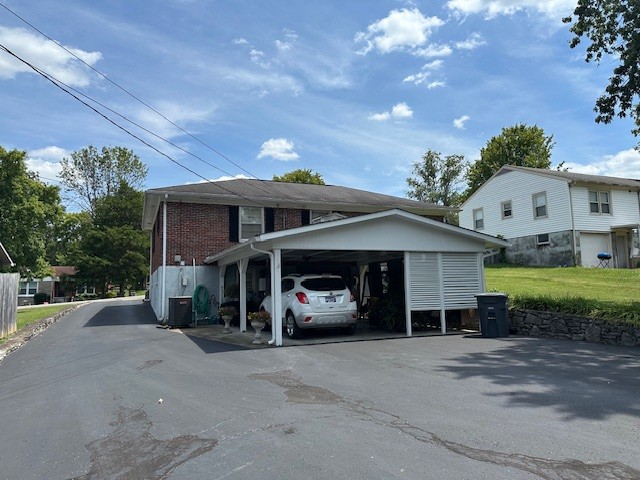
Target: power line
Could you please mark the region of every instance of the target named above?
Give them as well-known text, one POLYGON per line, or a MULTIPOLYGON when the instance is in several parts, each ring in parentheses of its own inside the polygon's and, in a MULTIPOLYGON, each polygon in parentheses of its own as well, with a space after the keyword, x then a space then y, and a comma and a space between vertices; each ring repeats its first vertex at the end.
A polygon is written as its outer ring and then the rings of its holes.
POLYGON ((224 187, 218 182, 213 182, 195 171, 174 159, 169 155, 163 152, 140 137, 122 126, 86 102, 59 83, 52 77, 48 74, 20 57, 5 46, 0 43, 0 48, 10 55, 26 65, 54 85, 69 95, 124 132, 142 143, 167 159, 205 181, 205 182, 215 184, 216 186, 229 193, 240 197, 256 205, 261 206, 259 203, 245 196, 224 187))
MULTIPOLYGON (((117 88, 159 116, 165 121, 230 163, 254 179, 258 179, 258 177, 219 151, 186 130, 134 94, 111 79, 104 73, 88 63, 83 59, 56 40, 45 33, 26 19, 19 15, 4 4, 0 3, 1 7, 37 32, 45 38, 52 42, 103 78, 117 88)), ((136 123, 124 116, 70 86, 65 84, 59 80, 54 79, 59 83, 97 104, 125 120, 133 125, 180 150, 196 158, 202 162, 229 176, 234 177, 234 175, 204 160, 200 157, 136 123)), ((283 192, 275 188, 269 184, 260 184, 257 188, 265 193, 273 194, 274 191, 278 196, 282 196, 283 192)), ((289 198, 292 202, 304 208, 303 204, 284 193, 284 196, 289 198)), ((241 177, 236 180, 245 181, 241 177)), ((49 77, 54 78, 50 74, 45 74, 49 77)), ((22 61, 19 57, 12 53, 17 58, 22 61)), ((198 174, 196 174, 200 178, 204 178, 198 174)))

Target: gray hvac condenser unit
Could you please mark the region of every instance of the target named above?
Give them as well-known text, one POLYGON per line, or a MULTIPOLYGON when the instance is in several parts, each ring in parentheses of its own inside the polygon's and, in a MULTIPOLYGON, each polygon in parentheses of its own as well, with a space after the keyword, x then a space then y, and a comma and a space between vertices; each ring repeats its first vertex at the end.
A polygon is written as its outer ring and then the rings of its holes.
POLYGON ((189 326, 192 322, 192 297, 169 297, 169 314, 167 322, 167 326, 171 328, 176 327, 184 327, 189 326))

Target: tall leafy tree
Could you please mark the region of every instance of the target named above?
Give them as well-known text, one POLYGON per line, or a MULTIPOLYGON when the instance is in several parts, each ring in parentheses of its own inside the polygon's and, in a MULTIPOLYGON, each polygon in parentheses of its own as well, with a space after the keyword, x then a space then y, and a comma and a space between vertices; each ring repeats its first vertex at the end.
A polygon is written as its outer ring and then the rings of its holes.
POLYGON ((47 239, 51 237, 54 229, 64 211, 61 204, 59 188, 42 183, 35 173, 28 171, 26 164, 26 152, 17 150, 8 151, 0 146, 0 239, 10 254, 22 276, 27 277, 39 277, 48 273, 49 267, 46 256, 47 239))
POLYGON ((608 63, 617 63, 605 91, 596 101, 594 110, 597 114, 595 122, 609 124, 615 116, 622 117, 631 116, 636 124, 632 132, 637 137, 640 133, 640 104, 638 100, 640 93, 640 3, 636 0, 579 0, 572 16, 562 19, 566 23, 572 23, 570 30, 574 35, 570 43, 570 48, 575 48, 584 40, 590 42, 586 49, 585 61, 599 64, 605 55, 608 63))
POLYGON ((480 159, 476 161, 471 165, 467 174, 468 187, 464 194, 466 199, 483 184, 504 165, 511 165, 547 169, 551 167, 551 152, 554 146, 553 137, 545 135, 544 130, 537 126, 528 126, 524 124, 518 124, 514 126, 503 128, 501 134, 490 139, 485 147, 481 149, 480 159))
POLYGON ((273 177, 273 181, 281 182, 325 185, 324 179, 320 173, 314 172, 310 169, 296 169, 279 176, 275 175, 273 177))
POLYGON ((467 167, 467 163, 463 155, 449 155, 442 157, 441 153, 428 149, 423 155, 421 161, 413 163, 413 176, 405 179, 409 186, 408 197, 424 202, 447 206, 456 206, 460 204, 461 192, 467 167))
POLYGON ((88 212, 78 212, 64 213, 60 220, 54 227, 52 234, 47 240, 47 260, 52 265, 74 265, 77 257, 80 242, 92 226, 92 220, 88 212))
POLYGON ((84 210, 89 212, 93 218, 96 202, 103 197, 113 195, 118 189, 121 183, 124 182, 133 188, 142 188, 147 172, 147 168, 137 155, 127 148, 121 147, 103 147, 100 152, 93 146, 89 146, 71 154, 70 158, 64 158, 61 162, 61 183, 71 198, 75 202, 84 210))
POLYGON ((122 293, 126 287, 133 287, 142 284, 148 272, 149 239, 147 234, 141 230, 140 223, 143 206, 143 193, 133 188, 123 181, 113 194, 102 197, 95 202, 93 226, 81 241, 78 258, 76 265, 78 272, 75 276, 82 282, 96 287, 100 291, 104 292, 108 285, 118 285, 122 293))

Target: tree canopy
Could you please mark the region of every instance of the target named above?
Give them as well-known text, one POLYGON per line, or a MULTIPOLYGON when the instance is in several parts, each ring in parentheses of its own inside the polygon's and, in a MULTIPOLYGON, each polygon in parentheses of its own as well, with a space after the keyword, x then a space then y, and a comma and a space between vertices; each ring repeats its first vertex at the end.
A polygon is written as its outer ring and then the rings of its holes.
POLYGON ((467 174, 468 187, 464 194, 466 199, 483 184, 504 165, 512 165, 548 169, 551 165, 551 151, 554 145, 553 136, 546 136, 542 128, 535 126, 528 126, 524 124, 503 128, 501 134, 491 138, 485 147, 481 149, 480 159, 476 161, 471 165, 467 174))
POLYGON ((325 185, 324 179, 320 173, 314 172, 310 169, 296 169, 279 176, 275 175, 273 177, 273 181, 281 182, 298 183, 312 184, 325 185))
POLYGON ((142 187, 147 174, 147 168, 131 150, 123 147, 103 147, 100 152, 93 146, 89 146, 71 154, 70 158, 64 158, 61 162, 61 182, 65 190, 82 209, 88 211, 93 218, 96 201, 103 197, 113 195, 123 182, 135 189, 142 187))
POLYGON ((27 152, 16 150, 7 151, 0 146, 0 239, 23 277, 38 277, 49 273, 49 265, 47 261, 47 240, 53 236, 53 230, 61 218, 64 210, 61 204, 59 188, 42 183, 35 173, 28 171, 26 164, 27 152))
POLYGON ((636 126, 631 132, 637 137, 640 133, 640 105, 638 101, 640 93, 640 65, 639 61, 640 43, 640 4, 635 0, 579 0, 572 16, 562 19, 566 23, 573 23, 570 30, 574 35, 569 46, 575 49, 585 39, 590 42, 586 49, 585 61, 599 63, 606 54, 608 62, 617 63, 605 91, 596 101, 594 110, 597 114, 595 122, 609 124, 615 116, 621 117, 632 116, 636 126))
POLYGON ((407 196, 424 202, 447 206, 456 206, 460 204, 461 192, 467 167, 467 163, 463 155, 449 155, 442 157, 441 153, 429 149, 422 155, 422 162, 413 162, 413 176, 405 179, 410 188, 407 196))

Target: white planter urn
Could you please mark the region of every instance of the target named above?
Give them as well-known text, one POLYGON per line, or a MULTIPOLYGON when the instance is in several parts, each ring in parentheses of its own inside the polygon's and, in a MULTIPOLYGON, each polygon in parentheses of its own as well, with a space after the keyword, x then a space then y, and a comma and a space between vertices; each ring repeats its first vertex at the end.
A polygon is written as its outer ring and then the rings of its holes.
POLYGON ((262 341, 261 332, 265 325, 265 324, 266 323, 257 321, 253 320, 255 321, 251 321, 251 325, 255 330, 255 336, 253 342, 252 340, 252 344, 260 344, 264 343, 262 341))
POLYGON ((223 333, 227 333, 225 334, 231 333, 230 324, 231 321, 233 317, 230 315, 223 315, 221 318, 223 319, 224 323, 223 333))

